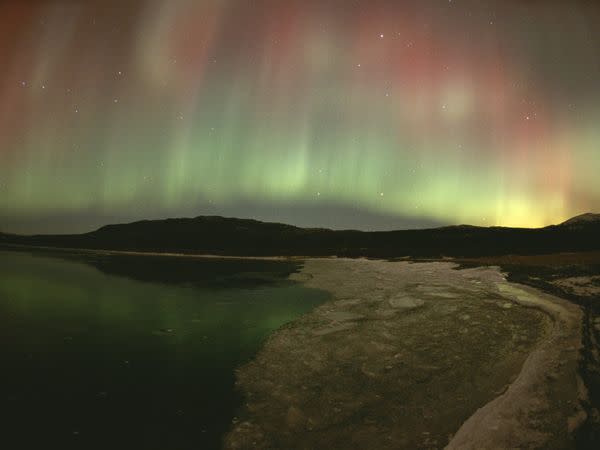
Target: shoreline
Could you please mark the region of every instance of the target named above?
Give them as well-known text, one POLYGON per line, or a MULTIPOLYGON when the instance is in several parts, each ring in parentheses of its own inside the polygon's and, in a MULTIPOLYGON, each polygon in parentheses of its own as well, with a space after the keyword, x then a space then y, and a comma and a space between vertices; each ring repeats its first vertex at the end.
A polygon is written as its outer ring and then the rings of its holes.
MULTIPOLYGON (((381 317, 369 317, 369 311, 381 304, 371 298, 386 290, 383 302, 392 294, 390 302, 399 304, 409 315, 422 314, 424 302, 418 298, 396 298, 402 291, 393 280, 411 269, 417 278, 408 278, 409 286, 418 283, 425 288, 425 306, 434 297, 438 308, 457 296, 441 288, 439 283, 457 284, 475 295, 474 308, 487 296, 492 295, 516 305, 514 309, 505 303, 501 306, 513 312, 515 320, 534 311, 545 317, 548 324, 531 349, 519 360, 517 349, 499 350, 502 357, 490 360, 501 373, 515 371, 515 378, 496 394, 470 395, 482 399, 489 396, 487 401, 472 408, 448 435, 447 448, 567 447, 572 447, 572 433, 586 418, 580 404, 583 399, 582 384, 578 378, 579 351, 581 346, 581 312, 578 306, 527 287, 509 283, 496 266, 462 270, 452 262, 422 263, 392 263, 380 260, 340 259, 336 261, 312 258, 306 260, 304 270, 291 277, 311 287, 327 290, 334 295, 331 301, 274 333, 267 341, 254 361, 238 370, 238 385, 247 398, 248 404, 226 438, 226 448, 268 448, 272 445, 294 448, 292 442, 306 442, 321 432, 320 441, 334 448, 345 448, 345 434, 354 434, 357 440, 366 439, 370 446, 377 442, 378 448, 442 448, 444 439, 436 428, 422 430, 422 437, 411 436, 412 441, 406 441, 398 423, 383 424, 385 418, 371 418, 366 422, 338 423, 335 418, 313 416, 328 413, 325 404, 315 411, 313 403, 321 398, 310 399, 311 384, 320 386, 322 396, 344 384, 348 374, 360 362, 377 354, 375 361, 363 363, 361 369, 368 383, 375 383, 395 370, 393 361, 383 368, 367 366, 389 360, 385 343, 379 340, 366 354, 352 350, 361 347, 360 341, 374 341, 373 329, 384 328, 389 310, 381 311, 381 317), (330 366, 319 354, 337 358, 340 352, 347 354, 330 366), (280 370, 287 363, 292 373, 308 373, 305 377, 280 370), (337 434, 326 431, 337 427, 346 431, 337 434), (325 364, 328 368, 321 376, 316 373, 325 364), (329 424, 319 431, 321 419, 329 424), (370 278, 372 285, 359 292, 367 282, 370 278), (365 332, 369 322, 377 325, 365 332), (362 340, 354 340, 353 334, 361 336, 362 340), (271 409, 282 409, 274 416, 271 409), (308 366, 296 361, 311 361, 308 366), (515 421, 516 414, 521 414, 521 420, 515 421), (427 288, 428 278, 432 284, 427 288)), ((365 395, 360 384, 346 386, 341 398, 331 398, 342 417, 349 402, 360 402, 365 395)), ((436 380, 439 362, 434 362, 415 367, 414 372, 423 371, 424 380, 436 380)), ((472 350, 483 355, 493 347, 505 348, 508 342, 499 342, 483 334, 484 346, 472 350)), ((463 401, 447 399, 436 406, 420 404, 441 410, 463 407, 458 403, 471 400, 467 389, 463 401)), ((352 413, 362 415, 370 402, 376 405, 385 400, 373 398, 352 413)), ((378 405, 374 410, 384 413, 394 407, 393 403, 378 405)), ((383 399, 396 389, 384 383, 372 389, 392 389, 382 395, 383 399)), ((455 381, 464 384, 467 378, 478 374, 467 371, 455 381)), ((449 335, 452 340, 464 332, 457 329, 449 335)), ((423 421, 436 421, 426 414, 423 421)), ((401 394, 395 403, 403 403, 401 394)), ((492 382, 478 381, 485 386, 492 382)), ((439 383, 444 386, 443 375, 439 383)))
MULTIPOLYGON (((274 261, 297 260, 303 260, 311 258, 310 256, 251 256, 229 255, 198 254, 188 253, 156 252, 116 250, 63 247, 36 246, 21 244, 14 244, 0 243, 0 249, 27 250, 34 250, 52 252, 110 255, 162 257, 198 259, 220 259, 243 260, 261 260, 274 261)), ((326 257, 334 260, 337 256, 326 257)))
MULTIPOLYGON (((501 290, 514 301, 528 307, 540 309, 554 319, 551 329, 528 356, 517 378, 504 393, 479 409, 463 423, 445 449, 451 450, 460 449, 535 447, 563 448, 555 442, 548 442, 548 437, 543 435, 530 421, 514 419, 523 415, 530 419, 548 409, 554 399, 546 392, 540 395, 550 383, 559 384, 573 374, 573 366, 578 367, 582 345, 581 323, 582 315, 581 309, 567 301, 541 292, 528 286, 512 283, 499 286, 501 290), (565 353, 569 354, 565 360, 565 353)), ((580 376, 577 372, 577 404, 573 404, 573 413, 567 417, 567 431, 571 438, 588 417, 581 405, 587 399, 587 393, 580 376)))

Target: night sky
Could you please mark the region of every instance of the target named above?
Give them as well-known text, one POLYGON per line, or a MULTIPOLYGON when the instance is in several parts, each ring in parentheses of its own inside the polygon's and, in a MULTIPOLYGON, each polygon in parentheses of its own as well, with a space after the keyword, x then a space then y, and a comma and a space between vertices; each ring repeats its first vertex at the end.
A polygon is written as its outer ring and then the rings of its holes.
POLYGON ((87 231, 107 223, 141 219, 215 214, 338 228, 387 229, 465 223, 479 225, 544 226, 583 212, 600 210, 600 7, 596 1, 516 1, 446 0, 426 1, 328 0, 68 1, 0 0, 0 230, 25 233, 87 231))

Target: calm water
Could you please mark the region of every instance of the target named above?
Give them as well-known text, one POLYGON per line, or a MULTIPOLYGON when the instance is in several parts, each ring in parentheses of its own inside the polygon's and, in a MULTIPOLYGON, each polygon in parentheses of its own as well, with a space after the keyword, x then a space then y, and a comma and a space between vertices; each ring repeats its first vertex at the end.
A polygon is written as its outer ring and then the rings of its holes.
POLYGON ((206 449, 217 448, 241 400, 234 390, 234 368, 252 357, 268 333, 326 300, 327 293, 306 288, 286 280, 287 275, 299 267, 290 262, 201 260, 177 258, 150 257, 47 255, 0 251, 0 396, 5 414, 0 439, 3 448, 51 448, 206 449))

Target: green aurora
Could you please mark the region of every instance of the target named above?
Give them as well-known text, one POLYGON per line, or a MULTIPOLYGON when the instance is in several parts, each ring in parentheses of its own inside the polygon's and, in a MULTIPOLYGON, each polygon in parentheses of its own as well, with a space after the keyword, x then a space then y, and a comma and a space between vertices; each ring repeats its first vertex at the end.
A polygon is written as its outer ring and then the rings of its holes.
POLYGON ((392 2, 290 1, 186 1, 80 2, 75 1, 0 2, 0 230, 17 232, 86 231, 110 221, 184 215, 225 214, 314 226, 382 228, 454 223, 515 226, 543 226, 600 207, 600 95, 599 8, 585 2, 453 1, 392 2))

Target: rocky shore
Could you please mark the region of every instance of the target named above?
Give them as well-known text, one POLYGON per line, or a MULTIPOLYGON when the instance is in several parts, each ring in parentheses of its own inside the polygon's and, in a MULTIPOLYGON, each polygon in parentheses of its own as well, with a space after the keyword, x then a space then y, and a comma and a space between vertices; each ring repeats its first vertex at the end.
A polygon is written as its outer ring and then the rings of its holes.
POLYGON ((571 433, 586 416, 579 404, 584 393, 577 372, 581 336, 581 313, 579 307, 531 288, 509 283, 497 268, 483 267, 460 270, 451 262, 419 263, 340 259, 310 259, 294 278, 312 287, 331 291, 333 299, 272 334, 254 360, 237 370, 238 387, 246 400, 224 442, 227 449, 404 448, 441 448, 572 447, 571 433))

